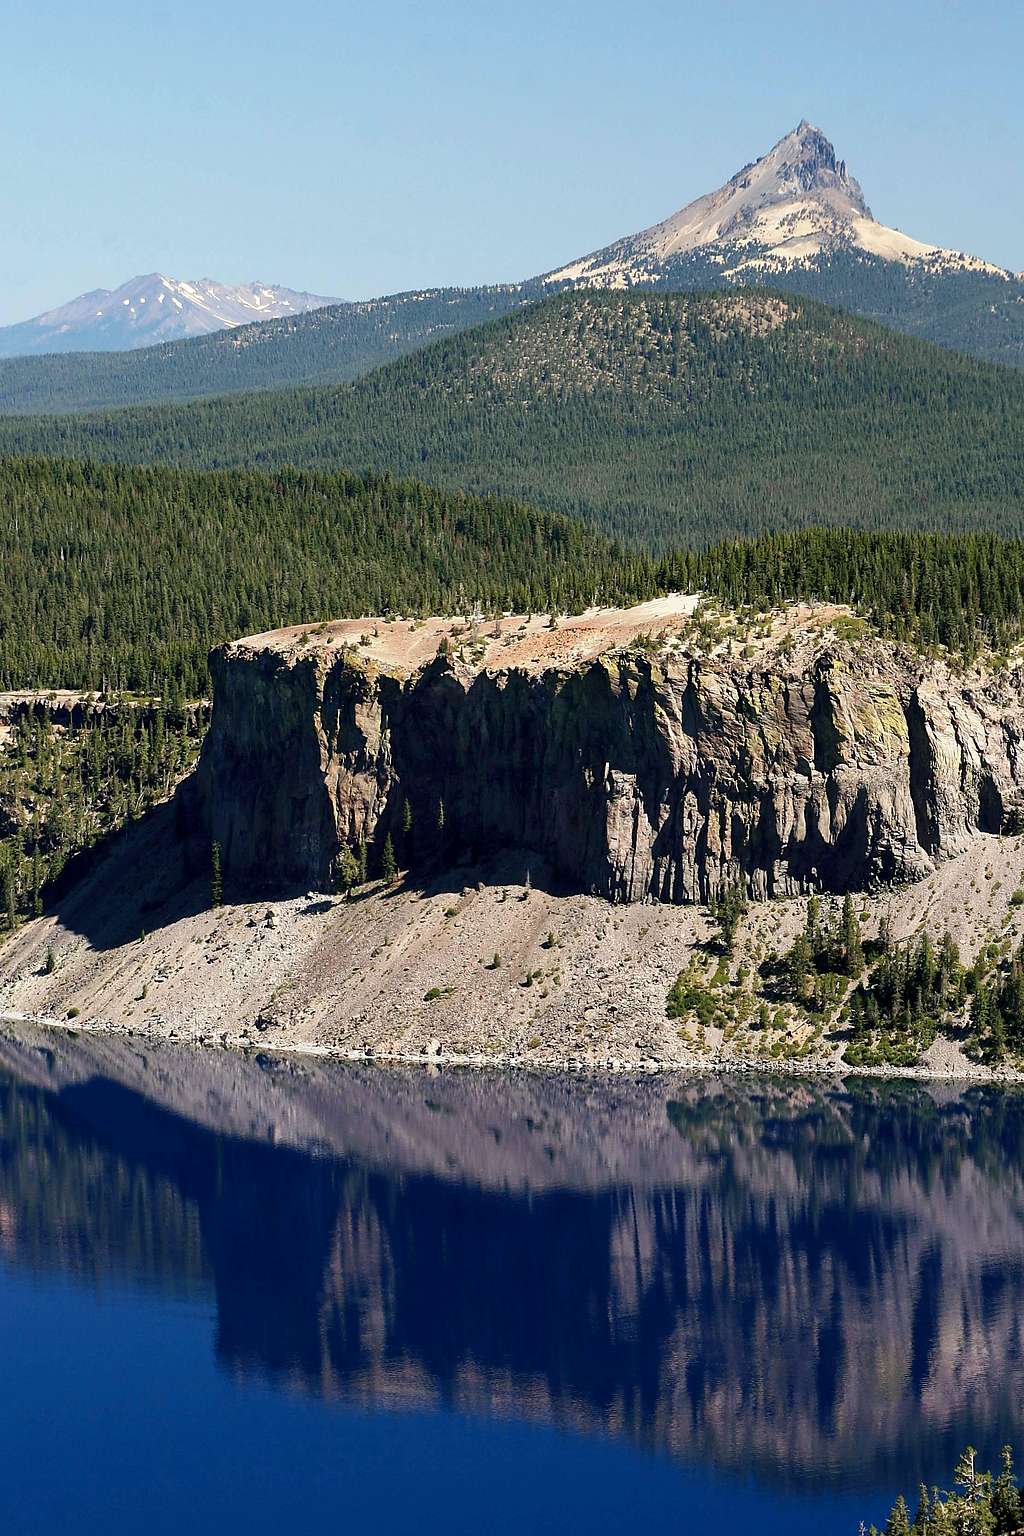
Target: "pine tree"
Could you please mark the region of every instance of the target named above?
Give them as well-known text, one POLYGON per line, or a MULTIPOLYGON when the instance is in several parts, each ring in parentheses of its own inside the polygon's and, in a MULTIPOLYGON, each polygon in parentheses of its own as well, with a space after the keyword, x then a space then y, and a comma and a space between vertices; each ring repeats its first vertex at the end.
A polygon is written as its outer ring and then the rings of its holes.
POLYGON ((840 933, 843 969, 847 976, 856 979, 864 972, 865 960, 859 925, 851 895, 847 893, 844 901, 840 926, 840 933))
POLYGON ((900 1494, 886 1522, 884 1529, 884 1536, 911 1536, 911 1529, 907 1507, 904 1497, 900 1494))
POLYGON ((741 884, 737 882, 715 901, 711 904, 711 915, 718 924, 723 951, 728 955, 732 955, 740 922, 747 909, 747 900, 741 884))
POLYGON ((799 934, 794 942, 787 961, 789 977, 795 996, 802 1001, 809 995, 810 985, 814 964, 814 957, 811 943, 806 931, 799 934))
POLYGON ((2 887, 3 907, 8 930, 14 931, 17 923, 17 908, 15 874, 9 853, 5 851, 5 855, 2 873, 2 887))
POLYGON ((213 841, 211 845, 210 886, 210 903, 212 908, 220 908, 223 903, 223 886, 221 860, 221 850, 219 842, 213 841))
POLYGON ((913 1536, 926 1536, 930 1526, 931 1506, 927 1486, 922 1483, 919 1488, 919 1500, 912 1527, 913 1536))
POLYGON ((382 852, 381 863, 381 876, 388 885, 393 884, 397 876, 397 865, 392 838, 390 832, 386 837, 382 852))
POLYGON ((806 913, 806 921, 805 930, 812 958, 816 965, 821 958, 825 943, 821 920, 821 901, 817 895, 813 895, 808 898, 806 913))
POLYGON ((347 894, 360 880, 360 866, 359 862, 348 845, 343 845, 337 861, 336 871, 338 887, 347 894))
POLYGON ((1010 1446, 1004 1446, 1001 1455, 1001 1472, 994 1485, 992 1495, 992 1512, 996 1536, 1006 1536, 1024 1526, 1024 1502, 1015 1480, 1012 1450, 1010 1446))
POLYGON ((959 1459, 954 1474, 954 1483, 965 1490, 965 1497, 972 1502, 981 1498, 987 1490, 990 1479, 990 1474, 977 1472, 976 1453, 974 1446, 967 1446, 959 1459))
POLYGON ((358 870, 358 881, 359 885, 365 885, 369 879, 368 849, 365 837, 361 837, 358 844, 357 856, 358 870))

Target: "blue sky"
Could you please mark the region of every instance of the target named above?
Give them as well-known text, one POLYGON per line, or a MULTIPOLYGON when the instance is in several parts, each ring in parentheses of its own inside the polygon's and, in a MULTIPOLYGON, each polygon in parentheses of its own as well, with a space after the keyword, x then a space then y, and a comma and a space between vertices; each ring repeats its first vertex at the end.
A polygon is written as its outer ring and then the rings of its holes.
POLYGON ((438 283, 474 284, 529 276, 656 220, 724 180, 806 116, 829 134, 859 180, 876 216, 915 235, 1024 269, 1023 0, 706 1, 702 5, 570 0, 326 4, 225 0, 156 5, 147 0, 50 0, 37 7, 0 0, 4 60, 0 98, 0 324, 15 321, 88 289, 157 269, 178 277, 259 278, 346 298, 438 283))

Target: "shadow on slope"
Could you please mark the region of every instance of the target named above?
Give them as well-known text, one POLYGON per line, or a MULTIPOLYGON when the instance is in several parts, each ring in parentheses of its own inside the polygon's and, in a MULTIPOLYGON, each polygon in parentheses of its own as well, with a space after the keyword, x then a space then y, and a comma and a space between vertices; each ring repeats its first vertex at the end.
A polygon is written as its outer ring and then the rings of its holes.
POLYGON ((204 910, 210 903, 210 880, 196 869, 195 850, 183 833, 183 807, 187 781, 170 800, 159 805, 106 840, 85 859, 70 866, 47 910, 68 931, 82 935, 96 950, 110 950, 204 910))
MULTIPOLYGON (((111 951, 208 910, 211 904, 210 848, 197 829, 192 778, 185 780, 170 800, 157 806, 69 865, 54 897, 47 903, 47 914, 69 932, 84 937, 95 951, 111 951)), ((384 890, 386 896, 412 890, 423 896, 462 896, 472 889, 509 889, 510 902, 531 888, 556 896, 574 895, 577 887, 559 876, 536 850, 513 849, 485 850, 476 847, 454 851, 443 864, 427 860, 404 872, 389 893, 379 878, 354 891, 347 899, 356 904, 384 890)), ((336 892, 311 888, 307 883, 257 882, 238 884, 225 868, 225 899, 230 903, 285 902, 308 894, 310 912, 323 911, 338 899, 336 892)))

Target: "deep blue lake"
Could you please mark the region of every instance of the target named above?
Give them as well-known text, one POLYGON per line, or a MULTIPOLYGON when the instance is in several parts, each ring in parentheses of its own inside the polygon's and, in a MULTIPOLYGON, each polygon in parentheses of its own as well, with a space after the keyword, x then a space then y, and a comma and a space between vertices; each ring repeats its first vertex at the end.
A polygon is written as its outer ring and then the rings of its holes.
POLYGON ((34 1536, 264 1532, 476 1533, 673 1531, 846 1533, 882 1516, 898 1489, 943 1482, 968 1440, 992 1460, 1007 1440, 1024 1452, 1024 1094, 990 1088, 729 1076, 631 1082, 360 1068, 5 1029, 0 1047, 0 1529, 34 1536))

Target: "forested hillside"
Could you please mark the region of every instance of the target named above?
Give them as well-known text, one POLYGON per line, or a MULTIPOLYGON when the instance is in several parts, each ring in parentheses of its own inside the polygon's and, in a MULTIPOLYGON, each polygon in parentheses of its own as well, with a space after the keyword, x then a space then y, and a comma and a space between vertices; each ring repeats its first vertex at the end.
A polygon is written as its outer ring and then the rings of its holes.
POLYGON ((344 467, 413 474, 440 486, 501 494, 583 518, 605 531, 652 551, 815 525, 1018 533, 1024 530, 1024 377, 903 337, 811 302, 761 291, 684 297, 638 293, 570 292, 406 357, 347 387, 268 394, 91 416, 0 420, 0 449, 197 466, 297 464, 325 470, 344 467))
POLYGON ((641 286, 655 291, 683 293, 750 286, 802 295, 893 329, 989 361, 1024 369, 1024 281, 1018 276, 966 267, 957 271, 942 266, 886 260, 862 251, 835 251, 782 269, 759 265, 756 252, 749 245, 721 243, 712 253, 701 250, 678 255, 649 271, 641 286))
POLYGON ((473 605, 531 610, 578 609, 593 601, 627 601, 652 591, 655 578, 650 560, 625 553, 580 525, 497 500, 440 492, 422 484, 369 476, 247 472, 205 473, 40 461, 0 460, 0 544, 5 600, 0 625, 0 688, 73 686, 92 689, 200 693, 207 687, 207 651, 222 640, 288 623, 383 612, 465 612, 473 605))
POLYGON ((706 591, 728 606, 750 605, 762 610, 793 600, 809 599, 848 604, 870 618, 884 635, 919 646, 944 645, 966 656, 985 646, 997 651, 1020 640, 1024 625, 1024 542, 991 534, 949 535, 815 528, 747 541, 726 541, 700 551, 676 551, 658 565, 657 580, 663 590, 706 591))
POLYGON ((852 603, 894 637, 971 651, 982 645, 1002 646, 1020 637, 1024 615, 1024 542, 985 535, 954 537, 815 529, 673 553, 661 561, 621 548, 581 526, 504 501, 436 491, 420 482, 315 472, 191 471, 0 459, 0 549, 7 596, 0 628, 0 687, 130 689, 177 699, 206 691, 208 650, 225 639, 290 623, 383 612, 578 611, 593 603, 629 603, 665 590, 703 590, 730 603, 767 607, 797 597, 852 603))
MULTIPOLYGON (((435 289, 346 304, 193 339, 119 353, 78 353, 0 360, 0 415, 94 410, 306 385, 313 386, 351 381, 392 360, 543 298, 552 289, 536 278, 526 283, 467 289, 435 289)), ((1024 281, 973 270, 935 272, 867 256, 836 252, 827 260, 779 273, 745 266, 742 282, 798 293, 903 332, 987 360, 1024 369, 1024 281)), ((663 293, 736 288, 737 279, 723 276, 722 263, 696 253, 675 260, 645 286, 663 293)))
POLYGON ((301 384, 323 384, 347 381, 410 351, 503 314, 539 296, 539 285, 504 286, 490 288, 429 290, 327 308, 214 333, 210 335, 123 352, 78 352, 0 360, 0 414, 90 410, 163 401, 176 401, 301 384))
MULTIPOLYGON (((1024 369, 1024 280, 977 270, 948 271, 887 261, 860 253, 836 252, 816 264, 775 274, 744 271, 744 281, 792 290, 908 334, 989 361, 1024 369)), ((666 288, 707 287, 707 280, 697 266, 687 273, 682 266, 666 275, 666 288)))

